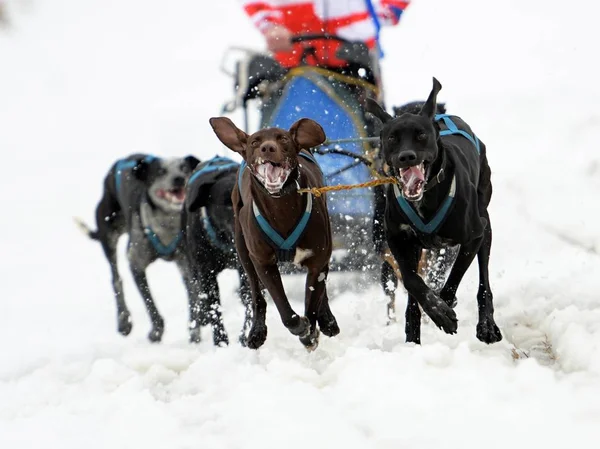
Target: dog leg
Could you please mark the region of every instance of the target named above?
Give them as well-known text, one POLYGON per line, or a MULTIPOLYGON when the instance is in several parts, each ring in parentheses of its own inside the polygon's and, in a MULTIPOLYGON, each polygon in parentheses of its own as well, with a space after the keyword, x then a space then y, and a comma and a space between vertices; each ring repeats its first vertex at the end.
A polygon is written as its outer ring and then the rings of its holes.
POLYGON ((340 331, 337 321, 330 308, 329 304, 329 300, 326 285, 325 287, 322 299, 317 318, 317 321, 320 329, 323 334, 329 337, 332 337, 338 335, 340 331))
POLYGON ((188 309, 189 317, 188 321, 189 339, 190 343, 201 343, 201 331, 203 323, 203 318, 206 319, 206 314, 202 314, 199 283, 198 276, 194 275, 189 279, 184 279, 188 290, 188 309))
MULTIPOLYGON (((248 284, 252 295, 253 315, 252 325, 245 343, 250 349, 257 349, 265 343, 267 335, 266 314, 267 305, 260 285, 258 276, 249 255, 239 222, 236 218, 235 223, 235 243, 239 259, 245 272, 248 284)), ((240 338, 241 344, 245 342, 240 338)), ((246 323, 243 324, 245 329, 246 323)))
POLYGON ((98 238, 101 244, 106 257, 110 265, 112 277, 112 285, 116 302, 117 310, 117 318, 118 332, 125 336, 129 335, 132 329, 132 322, 130 313, 125 302, 123 287, 121 278, 118 271, 117 262, 117 256, 116 252, 119 238, 125 231, 124 218, 117 200, 105 191, 102 198, 98 204, 95 212, 98 238))
POLYGON ((244 271, 242 266, 238 266, 238 271, 240 283, 239 292, 240 298, 245 311, 244 322, 239 337, 239 341, 242 346, 247 346, 247 336, 252 324, 252 297, 247 275, 244 271))
POLYGON ((310 325, 309 320, 305 317, 300 317, 292 308, 285 293, 280 274, 276 263, 270 264, 255 264, 256 271, 262 283, 270 294, 277 308, 284 326, 294 335, 301 337, 306 337, 310 332, 310 325))
POLYGON ((388 261, 387 256, 381 267, 381 276, 380 281, 385 294, 388 296, 387 311, 387 326, 395 322, 396 322, 396 310, 395 308, 396 292, 398 285, 398 279, 392 266, 388 261))
POLYGON ((132 322, 130 313, 125 302, 122 281, 118 272, 116 250, 119 235, 110 234, 101 238, 102 247, 110 265, 112 277, 112 284, 117 307, 117 316, 118 332, 124 336, 129 335, 132 329, 132 322))
POLYGON ((488 269, 492 238, 492 232, 490 220, 486 210, 485 214, 488 222, 484 232, 484 239, 478 253, 479 275, 479 288, 477 296, 479 319, 476 329, 476 335, 479 340, 488 344, 498 342, 502 340, 502 335, 498 327, 495 322, 493 314, 494 314, 493 297, 489 281, 489 274, 488 269))
POLYGON ((146 276, 145 268, 140 268, 133 264, 130 264, 133 277, 137 287, 144 301, 144 303, 151 319, 152 324, 152 328, 148 335, 149 340, 152 342, 160 342, 164 331, 164 320, 158 311, 151 295, 146 276))
POLYGON ((329 270, 327 266, 320 269, 309 269, 306 280, 305 293, 305 314, 310 324, 310 331, 308 335, 300 336, 300 342, 310 351, 314 350, 318 346, 319 336, 319 330, 317 327, 317 319, 320 311, 323 298, 325 291, 327 274, 329 270))
POLYGON ((483 238, 479 238, 469 243, 461 246, 457 257, 447 281, 439 294, 445 303, 451 306, 457 302, 456 297, 456 293, 460 283, 466 272, 474 259, 482 244, 483 238))
POLYGON ((177 259, 176 263, 181 274, 188 294, 188 302, 189 318, 188 322, 189 340, 192 343, 198 343, 201 341, 200 292, 198 286, 198 277, 193 263, 191 264, 192 268, 190 270, 190 264, 187 260, 177 259))
POLYGON ((420 312, 415 311, 414 302, 418 303, 437 326, 450 334, 456 333, 457 325, 456 314, 450 307, 427 286, 417 272, 419 260, 422 253, 421 247, 410 240, 397 238, 389 239, 388 245, 399 265, 404 285, 409 294, 409 301, 407 305, 406 320, 406 334, 407 342, 420 343, 420 312))
POLYGON ((205 308, 208 315, 208 320, 212 326, 213 334, 213 342, 215 346, 229 345, 228 337, 223 324, 220 299, 219 289, 216 272, 212 270, 203 270, 200 274, 199 280, 200 298, 206 304, 205 308))

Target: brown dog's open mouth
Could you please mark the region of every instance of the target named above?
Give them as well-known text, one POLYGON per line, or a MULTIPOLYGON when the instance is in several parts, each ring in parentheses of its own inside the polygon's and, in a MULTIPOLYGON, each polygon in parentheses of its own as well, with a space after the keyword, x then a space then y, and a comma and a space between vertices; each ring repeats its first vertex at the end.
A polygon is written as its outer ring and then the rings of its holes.
POLYGON ((185 198, 185 192, 184 188, 174 188, 169 190, 162 189, 158 189, 156 192, 157 197, 162 198, 172 203, 176 204, 180 204, 184 202, 185 198))
POLYGON ((401 184, 403 197, 410 201, 418 201, 423 197, 425 182, 425 171, 424 162, 416 166, 408 167, 399 169, 399 180, 401 184))
POLYGON ((252 167, 253 174, 263 185, 270 194, 275 194, 280 191, 287 180, 292 170, 288 163, 277 163, 258 158, 255 162, 252 167))

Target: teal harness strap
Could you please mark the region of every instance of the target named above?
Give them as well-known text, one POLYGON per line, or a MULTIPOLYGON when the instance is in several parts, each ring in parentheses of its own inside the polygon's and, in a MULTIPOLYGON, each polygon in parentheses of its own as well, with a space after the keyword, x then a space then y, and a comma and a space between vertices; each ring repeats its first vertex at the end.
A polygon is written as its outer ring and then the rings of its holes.
POLYGON ((235 168, 239 166, 239 164, 227 158, 217 156, 207 162, 206 165, 196 172, 191 176, 187 183, 189 185, 193 183, 197 178, 208 173, 216 171, 224 171, 229 170, 235 168))
POLYGON ((204 228, 210 241, 218 248, 222 251, 226 253, 231 253, 235 251, 233 244, 228 244, 220 240, 214 227, 209 217, 205 214, 202 218, 204 228))
MULTIPOLYGON (((149 225, 144 225, 144 232, 152 246, 159 255, 165 257, 172 255, 174 253, 183 237, 183 233, 181 230, 178 234, 167 246, 162 243, 157 235, 149 225)), ((119 195, 122 187, 122 179, 123 171, 133 169, 138 165, 139 161, 125 159, 117 161, 115 168, 115 184, 117 195, 119 195)), ((153 160, 157 159, 155 156, 149 155, 142 160, 148 163, 152 162, 153 160)))
MULTIPOLYGON (((117 161, 115 168, 115 183, 117 194, 119 193, 121 188, 122 182, 122 174, 124 170, 133 169, 137 165, 139 161, 133 160, 124 159, 117 161)), ((156 159, 156 156, 148 155, 142 160, 149 163, 156 159)))
POLYGON ((164 257, 171 256, 176 250, 183 237, 183 233, 181 230, 176 236, 168 245, 164 245, 160 240, 156 233, 152 229, 150 226, 146 226, 144 229, 146 235, 153 247, 159 255, 164 257))
POLYGON ((305 210, 299 221, 289 236, 285 239, 272 227, 264 217, 255 202, 253 202, 253 214, 260 229, 270 242, 275 249, 277 254, 277 259, 282 262, 288 262, 294 260, 297 243, 304 233, 312 211, 312 195, 307 195, 307 202, 305 210))
MULTIPOLYGON (((313 205, 312 195, 307 195, 307 202, 305 211, 294 229, 289 236, 285 239, 270 225, 259 209, 255 202, 253 202, 253 213, 257 224, 259 228, 276 252, 277 260, 281 262, 289 262, 294 260, 297 243, 304 233, 312 212, 312 203, 313 205)), ((241 194, 242 189, 242 182, 243 172, 247 166, 244 160, 240 166, 238 174, 238 187, 241 194)), ((302 157, 316 164, 320 168, 319 164, 311 153, 302 151, 297 154, 302 157)))
POLYGON ((435 116, 435 121, 443 121, 448 130, 440 130, 440 136, 453 135, 461 135, 469 140, 476 148, 478 153, 480 153, 480 142, 477 136, 472 136, 466 132, 462 130, 460 130, 452 120, 449 115, 445 114, 439 114, 435 116))
POLYGON ((430 234, 436 231, 442 223, 451 207, 456 193, 456 176, 453 176, 452 182, 448 195, 432 219, 428 223, 424 223, 420 216, 416 213, 411 205, 403 196, 397 184, 393 184, 394 193, 398 204, 404 213, 414 226, 421 232, 426 234, 430 234))
MULTIPOLYGON (((240 164, 228 158, 216 156, 215 157, 205 162, 203 166, 190 177, 187 184, 189 186, 202 176, 211 173, 228 171, 238 167, 240 164)), ((234 245, 222 241, 219 237, 210 219, 206 213, 206 209, 202 208, 202 220, 203 226, 209 241, 223 252, 229 253, 234 251, 234 245)))
MULTIPOLYGON (((428 223, 424 223, 420 216, 417 214, 411 205, 403 196, 397 184, 393 185, 394 192, 398 205, 415 228, 421 232, 427 234, 433 233, 441 226, 453 203, 456 191, 456 177, 454 174, 448 195, 434 216, 428 223)), ((458 128, 448 114, 439 114, 435 116, 435 121, 443 121, 447 129, 440 131, 440 136, 453 135, 460 135, 468 139, 475 147, 478 153, 480 153, 480 142, 478 138, 458 128)))

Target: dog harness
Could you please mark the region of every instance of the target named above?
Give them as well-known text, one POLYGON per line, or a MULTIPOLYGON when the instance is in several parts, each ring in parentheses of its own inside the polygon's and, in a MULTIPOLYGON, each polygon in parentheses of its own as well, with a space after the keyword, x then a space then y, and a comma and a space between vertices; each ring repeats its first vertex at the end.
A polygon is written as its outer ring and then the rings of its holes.
POLYGON ((472 136, 465 131, 459 129, 456 125, 452 120, 449 115, 445 114, 438 114, 434 117, 436 122, 443 121, 447 129, 440 131, 440 136, 453 135, 461 135, 469 140, 475 146, 478 153, 480 153, 480 142, 476 135, 472 136))
MULTIPOLYGON (((117 194, 119 194, 121 188, 122 180, 122 171, 132 169, 141 161, 135 160, 123 159, 118 161, 117 162, 115 168, 115 182, 117 194)), ((157 159, 155 156, 149 155, 142 160, 148 163, 152 162, 153 160, 157 159)))
MULTIPOLYGON (((235 162, 228 158, 217 156, 208 161, 197 171, 192 175, 188 181, 188 185, 190 185, 201 176, 211 173, 218 172, 224 172, 239 167, 239 163, 235 162)), ((233 252, 234 248, 232 244, 223 242, 218 236, 217 232, 212 223, 206 211, 206 208, 202 207, 202 222, 208 238, 212 244, 224 252, 228 253, 233 252)))
POLYGON ((229 159, 224 157, 216 156, 205 163, 205 165, 199 170, 194 173, 190 178, 187 183, 188 185, 192 184, 195 180, 201 176, 211 172, 220 171, 224 171, 239 167, 240 164, 229 159))
MULTIPOLYGON (((145 215, 141 210, 141 219, 145 234, 154 249, 160 256, 165 257, 171 256, 174 253, 183 237, 183 231, 180 231, 177 235, 168 245, 164 245, 158 236, 148 223, 144 216, 145 215)), ((126 170, 134 169, 140 161, 136 160, 125 159, 117 161, 115 168, 115 183, 117 194, 119 196, 121 188, 123 171, 126 170)), ((157 159, 154 155, 149 155, 142 159, 145 162, 149 163, 157 159)))
POLYGON ((167 257, 172 255, 176 250, 179 244, 183 237, 183 231, 180 231, 174 239, 167 245, 163 244, 160 239, 157 235, 149 225, 145 225, 144 230, 145 234, 155 250, 160 256, 167 257))
MULTIPOLYGON (((404 198, 397 184, 393 185, 394 194, 399 206, 414 227, 421 232, 425 234, 432 234, 439 228, 444 221, 453 204, 456 192, 456 175, 453 176, 448 195, 436 213, 430 221, 425 223, 415 211, 411 204, 404 198)), ((475 147, 478 153, 480 153, 480 142, 477 136, 472 136, 465 131, 459 129, 449 116, 445 114, 439 114, 434 117, 436 122, 442 121, 447 129, 440 131, 440 136, 453 135, 460 135, 468 139, 475 147)))
MULTIPOLYGON (((278 262, 290 262, 294 260, 297 244, 300 239, 305 233, 307 224, 311 216, 313 203, 311 193, 307 197, 306 207, 302 216, 288 237, 284 239, 269 223, 253 200, 252 207, 253 213, 257 224, 262 233, 275 251, 278 262)), ((242 188, 242 178, 243 172, 247 165, 245 161, 240 166, 238 178, 238 186, 241 193, 242 188)), ((317 161, 311 153, 301 151, 299 155, 316 164, 320 168, 317 161)))

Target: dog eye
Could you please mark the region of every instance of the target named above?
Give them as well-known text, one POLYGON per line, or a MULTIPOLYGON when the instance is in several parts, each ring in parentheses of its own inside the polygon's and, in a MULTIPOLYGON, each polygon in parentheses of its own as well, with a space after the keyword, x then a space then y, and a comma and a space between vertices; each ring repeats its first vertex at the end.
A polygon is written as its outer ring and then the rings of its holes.
POLYGON ((157 172, 158 176, 163 176, 167 174, 167 170, 166 169, 161 167, 162 168, 159 168, 157 172))
POLYGON ((420 141, 425 141, 427 138, 427 134, 423 133, 419 133, 417 136, 417 140, 420 141))
POLYGON ((287 143, 289 139, 288 138, 287 136, 280 136, 280 141, 284 143, 287 143))
POLYGON ((392 142, 396 141, 396 137, 395 135, 391 135, 388 137, 388 141, 392 142))
POLYGON ((257 140, 254 140, 251 144, 252 148, 254 148, 258 147, 259 143, 257 140))

